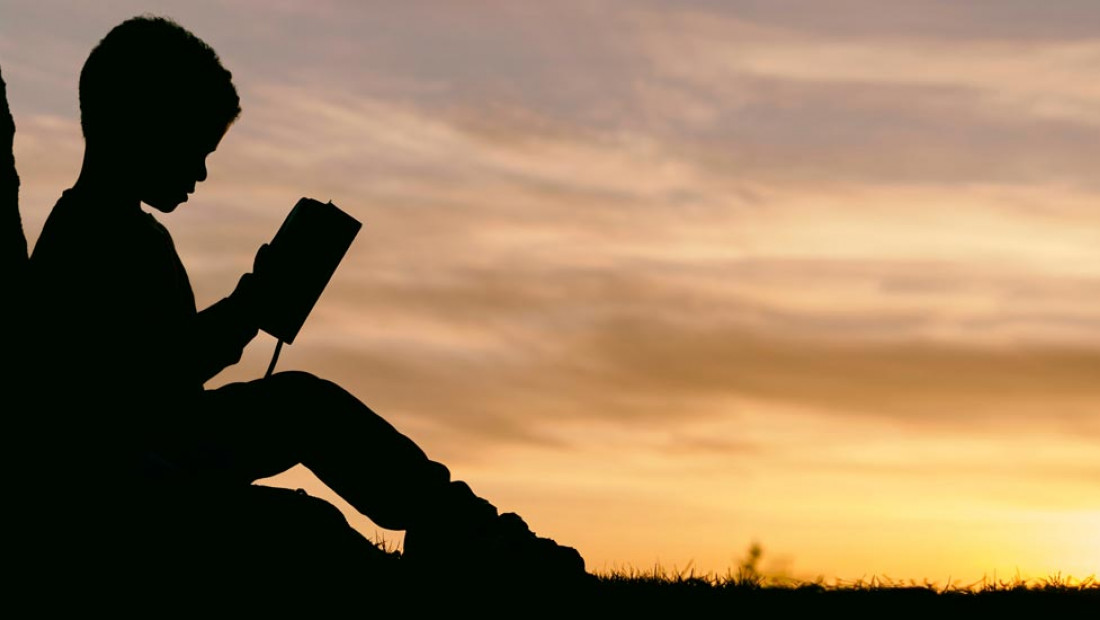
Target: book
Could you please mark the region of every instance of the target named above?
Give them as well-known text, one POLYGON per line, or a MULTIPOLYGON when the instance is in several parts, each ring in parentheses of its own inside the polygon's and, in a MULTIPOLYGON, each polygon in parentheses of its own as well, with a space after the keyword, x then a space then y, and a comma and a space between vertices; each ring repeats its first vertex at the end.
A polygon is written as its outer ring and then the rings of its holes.
POLYGON ((259 328, 287 344, 292 343, 360 230, 361 223, 330 202, 325 203, 309 198, 302 198, 292 209, 271 241, 265 253, 260 277, 262 294, 261 299, 259 328))

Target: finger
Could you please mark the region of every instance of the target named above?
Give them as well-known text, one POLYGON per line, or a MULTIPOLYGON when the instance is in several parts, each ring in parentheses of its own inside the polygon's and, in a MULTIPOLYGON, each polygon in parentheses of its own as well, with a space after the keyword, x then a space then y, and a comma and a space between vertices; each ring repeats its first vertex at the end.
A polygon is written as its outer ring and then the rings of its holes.
POLYGON ((261 271, 264 265, 268 264, 270 261, 270 245, 264 242, 258 249, 254 259, 253 270, 257 272, 261 271))

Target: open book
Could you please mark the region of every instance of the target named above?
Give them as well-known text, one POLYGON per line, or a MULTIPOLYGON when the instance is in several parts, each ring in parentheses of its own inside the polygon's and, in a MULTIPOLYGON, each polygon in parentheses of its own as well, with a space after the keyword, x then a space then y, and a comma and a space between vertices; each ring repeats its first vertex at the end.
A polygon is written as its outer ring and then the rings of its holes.
POLYGON ((291 344, 359 231, 361 223, 331 203, 324 203, 308 198, 301 198, 291 211, 270 243, 265 257, 262 275, 263 304, 260 309, 259 328, 287 344, 291 344))

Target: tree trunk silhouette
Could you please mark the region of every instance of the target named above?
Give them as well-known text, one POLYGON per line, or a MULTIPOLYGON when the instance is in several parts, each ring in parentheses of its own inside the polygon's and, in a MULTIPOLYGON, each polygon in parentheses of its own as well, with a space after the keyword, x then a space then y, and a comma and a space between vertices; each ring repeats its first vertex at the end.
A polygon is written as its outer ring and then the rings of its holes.
MULTIPOLYGON (((5 290, 5 299, 18 300, 22 298, 22 287, 28 260, 26 241, 22 226, 18 203, 19 180, 15 167, 13 145, 15 127, 6 96, 6 86, 0 72, 0 280, 5 290)), ((5 306, 12 305, 9 300, 5 306)), ((10 310, 4 309, 5 314, 10 310)))

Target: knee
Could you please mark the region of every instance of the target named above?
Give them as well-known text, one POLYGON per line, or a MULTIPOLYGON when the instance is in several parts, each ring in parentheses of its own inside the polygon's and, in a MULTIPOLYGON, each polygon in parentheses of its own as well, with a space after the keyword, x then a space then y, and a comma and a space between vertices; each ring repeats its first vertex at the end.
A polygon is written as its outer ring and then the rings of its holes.
POLYGON ((303 371, 283 371, 266 378, 265 381, 270 381, 274 391, 284 403, 317 404, 348 400, 355 400, 353 396, 340 386, 332 382, 303 371))
POLYGON ((280 388, 286 389, 305 386, 322 380, 309 372, 292 370, 294 371, 280 371, 264 379, 274 385, 280 386, 280 388))

